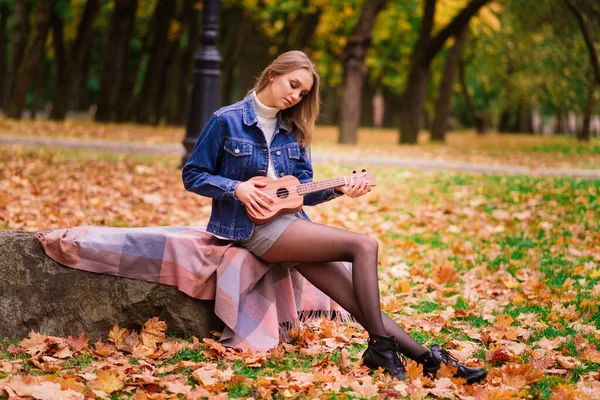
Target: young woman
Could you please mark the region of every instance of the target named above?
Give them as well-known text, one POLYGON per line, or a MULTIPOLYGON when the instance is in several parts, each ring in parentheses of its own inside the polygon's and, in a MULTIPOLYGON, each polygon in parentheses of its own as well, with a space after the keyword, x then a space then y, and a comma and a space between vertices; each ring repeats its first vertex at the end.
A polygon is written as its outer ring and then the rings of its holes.
MULTIPOLYGON (((398 378, 404 378, 405 370, 400 353, 422 364, 426 374, 434 377, 442 362, 458 368, 456 374, 471 383, 482 379, 487 375, 483 368, 463 366, 437 345, 429 349, 422 346, 391 319, 381 312, 377 271, 378 244, 375 239, 364 235, 313 223, 303 211, 293 214, 284 214, 266 225, 255 225, 246 214, 261 216, 269 209, 274 199, 262 189, 265 185, 248 179, 257 176, 265 176, 275 179, 292 174, 302 183, 311 182, 313 171, 308 151, 314 132, 314 125, 319 109, 319 77, 313 64, 303 52, 291 51, 281 55, 261 73, 255 86, 242 101, 222 108, 215 112, 203 130, 191 155, 182 172, 184 185, 187 190, 214 199, 207 231, 245 247, 264 261, 294 266, 304 277, 350 313, 369 333, 368 347, 363 355, 363 363, 371 369, 382 368, 398 378), (342 261, 352 262, 352 274, 343 266, 342 261)), ((353 198, 365 195, 369 190, 368 182, 357 174, 347 185, 305 195, 304 205, 314 205, 345 195, 353 198)))

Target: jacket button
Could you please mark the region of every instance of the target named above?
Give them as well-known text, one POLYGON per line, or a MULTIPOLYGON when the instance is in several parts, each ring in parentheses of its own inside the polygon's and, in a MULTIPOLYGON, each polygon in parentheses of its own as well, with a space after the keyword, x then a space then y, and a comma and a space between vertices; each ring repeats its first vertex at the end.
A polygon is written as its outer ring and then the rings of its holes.
POLYGON ((276 154, 278 156, 282 155, 281 154, 281 151, 277 151, 276 154))
POLYGON ((237 147, 234 151, 236 154, 240 153, 239 147, 238 149, 237 147))
POLYGON ((284 177, 285 176, 284 172, 281 172, 280 175, 280 177, 284 177))

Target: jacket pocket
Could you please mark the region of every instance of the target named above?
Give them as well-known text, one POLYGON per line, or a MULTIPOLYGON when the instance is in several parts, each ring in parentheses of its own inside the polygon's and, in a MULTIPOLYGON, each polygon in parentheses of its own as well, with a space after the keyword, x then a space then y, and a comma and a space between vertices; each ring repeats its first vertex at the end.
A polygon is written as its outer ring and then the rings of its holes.
POLYGON ((287 174, 293 175, 296 167, 296 165, 300 158, 300 147, 298 143, 293 143, 287 147, 287 154, 288 156, 286 161, 287 165, 287 174))
POLYGON ((300 148, 299 144, 292 144, 287 148, 288 150, 288 154, 289 158, 296 161, 300 159, 300 148))
POLYGON ((239 178, 243 172, 249 168, 251 160, 253 147, 250 143, 231 140, 225 140, 224 145, 223 169, 226 176, 230 178, 239 178))

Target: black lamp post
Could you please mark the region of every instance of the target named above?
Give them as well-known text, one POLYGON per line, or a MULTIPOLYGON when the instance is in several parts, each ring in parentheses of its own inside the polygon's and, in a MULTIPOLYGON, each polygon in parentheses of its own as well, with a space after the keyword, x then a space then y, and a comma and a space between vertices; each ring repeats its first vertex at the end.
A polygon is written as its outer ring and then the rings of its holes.
POLYGON ((203 128, 210 118, 213 112, 218 109, 220 102, 220 71, 221 57, 216 46, 218 31, 219 14, 218 10, 219 0, 203 0, 203 28, 201 38, 202 45, 200 50, 195 54, 194 79, 185 137, 183 142, 186 152, 182 159, 181 168, 188 159, 203 128))

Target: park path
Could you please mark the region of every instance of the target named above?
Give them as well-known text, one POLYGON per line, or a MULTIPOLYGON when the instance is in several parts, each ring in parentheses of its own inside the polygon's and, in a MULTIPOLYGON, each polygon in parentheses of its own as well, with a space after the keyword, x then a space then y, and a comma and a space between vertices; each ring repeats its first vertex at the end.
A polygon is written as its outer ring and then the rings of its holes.
MULTIPOLYGON (((378 166, 392 166, 402 168, 443 171, 459 171, 466 172, 511 175, 527 175, 600 179, 600 169, 531 168, 527 166, 488 164, 446 160, 435 160, 420 158, 416 158, 381 156, 372 156, 326 153, 313 151, 311 159, 315 162, 333 162, 363 167, 378 166)), ((67 138, 0 135, 0 145, 12 145, 43 146, 67 149, 87 149, 101 151, 135 154, 165 155, 180 156, 184 155, 184 148, 182 144, 176 143, 159 143, 151 144, 136 142, 67 138)))

